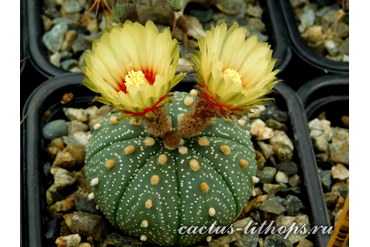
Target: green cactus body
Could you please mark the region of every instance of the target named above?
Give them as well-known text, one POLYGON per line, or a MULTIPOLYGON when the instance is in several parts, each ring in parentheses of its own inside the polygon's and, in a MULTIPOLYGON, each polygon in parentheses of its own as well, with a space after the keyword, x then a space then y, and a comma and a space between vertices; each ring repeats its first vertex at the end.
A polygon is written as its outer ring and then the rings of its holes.
MULTIPOLYGON (((235 122, 218 119, 197 136, 185 141, 183 146, 174 150, 165 149, 161 140, 148 134, 145 129, 144 123, 134 125, 128 120, 112 124, 108 115, 100 122, 100 128, 95 130, 89 146, 86 158, 86 169, 91 189, 100 208, 112 224, 127 234, 138 237, 149 242, 164 246, 177 245, 181 246, 190 245, 206 238, 210 234, 179 234, 178 229, 183 226, 209 226, 217 220, 217 226, 227 226, 237 218, 246 204, 253 188, 252 178, 255 174, 256 166, 254 149, 249 137, 241 126, 235 122), (112 161, 107 165, 107 160, 114 160, 114 166, 112 161)), ((189 107, 184 104, 184 100, 189 94, 176 92, 173 98, 174 102, 167 107, 167 111, 172 120, 172 126, 178 126, 178 116, 186 112, 189 107)))
POLYGON ((181 8, 181 4, 180 0, 168 0, 168 1, 171 6, 172 7, 176 10, 180 10, 181 8))
MULTIPOLYGON (((126 19, 129 14, 130 8, 130 5, 126 2, 122 0, 118 0, 114 6, 113 5, 112 10, 116 17, 122 20, 126 19)), ((116 20, 114 17, 114 20, 117 24, 119 20, 116 20)), ((132 6, 131 6, 132 9, 134 7, 132 6)))

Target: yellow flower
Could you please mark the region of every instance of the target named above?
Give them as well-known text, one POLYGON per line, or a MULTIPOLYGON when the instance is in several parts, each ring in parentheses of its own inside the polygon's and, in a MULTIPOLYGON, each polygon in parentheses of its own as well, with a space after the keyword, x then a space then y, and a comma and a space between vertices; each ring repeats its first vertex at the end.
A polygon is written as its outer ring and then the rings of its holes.
POLYGON ((179 58, 178 45, 177 39, 172 40, 170 31, 167 27, 161 34, 153 22, 148 21, 145 26, 135 22, 126 21, 123 25, 115 27, 111 29, 105 29, 104 33, 101 39, 93 42, 92 52, 85 54, 86 66, 82 68, 84 72, 84 84, 93 91, 101 94, 103 96, 95 98, 100 102, 116 107, 120 111, 124 113, 121 119, 131 116, 151 116, 155 110, 169 100, 168 92, 184 77, 184 74, 175 75, 179 58))
POLYGON ((253 35, 246 39, 246 34, 244 29, 239 27, 236 22, 228 31, 225 22, 219 26, 213 27, 206 33, 206 37, 199 40, 200 51, 193 56, 193 60, 195 64, 195 68, 198 73, 196 77, 199 84, 200 93, 199 95, 200 99, 205 100, 209 108, 217 109, 222 115, 227 115, 231 114, 240 115, 244 114, 257 105, 263 104, 268 98, 260 98, 271 92, 272 89, 278 82, 275 77, 279 70, 272 71, 276 60, 271 58, 272 51, 267 43, 262 42, 258 42, 257 35, 253 35))

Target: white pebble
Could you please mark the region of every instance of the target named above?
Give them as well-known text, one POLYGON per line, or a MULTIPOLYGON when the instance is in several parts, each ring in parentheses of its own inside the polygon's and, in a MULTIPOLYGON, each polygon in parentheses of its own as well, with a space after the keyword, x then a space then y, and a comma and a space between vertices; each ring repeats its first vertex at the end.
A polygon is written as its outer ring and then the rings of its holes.
POLYGON ((251 109, 249 114, 248 112, 248 118, 259 118, 261 115, 266 109, 267 108, 263 105, 258 105, 256 109, 251 109))
POLYGON ((238 122, 240 126, 244 127, 246 123, 246 120, 242 119, 239 119, 238 122))
POLYGON ((148 238, 144 235, 141 235, 140 238, 141 241, 146 241, 147 239, 148 238))
POLYGON ((334 41, 332 40, 325 40, 324 43, 324 45, 328 52, 331 56, 336 56, 338 54, 339 50, 336 45, 334 41))
POLYGON ((95 178, 91 180, 90 185, 90 186, 94 186, 98 184, 99 183, 99 179, 97 178, 95 178))
POLYGON ((207 242, 211 242, 212 240, 212 236, 208 236, 206 239, 207 242))
POLYGON ((95 197, 94 193, 90 193, 88 196, 88 200, 91 200, 95 198, 95 197))
POLYGON ((258 183, 260 179, 258 177, 254 176, 252 176, 252 181, 254 184, 258 183))
POLYGON ((255 190, 252 190, 251 196, 254 197, 256 196, 256 194, 255 190))
POLYGON ((94 130, 98 130, 101 126, 102 125, 98 123, 94 125, 94 130))
POLYGON ((278 171, 275 176, 275 178, 276 182, 283 183, 288 183, 288 177, 286 173, 279 171, 278 171))
POLYGON ((347 179, 349 176, 349 170, 343 165, 339 163, 337 165, 333 166, 332 165, 331 172, 332 176, 334 179, 343 180, 347 179))
POLYGON ((260 119, 256 119, 252 121, 250 132, 256 139, 257 140, 264 140, 269 139, 274 136, 273 131, 274 130, 266 126, 266 124, 260 119))

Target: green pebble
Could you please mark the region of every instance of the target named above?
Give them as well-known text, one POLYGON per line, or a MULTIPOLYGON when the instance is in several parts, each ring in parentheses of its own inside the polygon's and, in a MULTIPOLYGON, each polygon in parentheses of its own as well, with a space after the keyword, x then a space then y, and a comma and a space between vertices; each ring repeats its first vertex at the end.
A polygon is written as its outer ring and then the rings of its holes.
POLYGON ((68 134, 68 126, 66 121, 64 120, 57 120, 50 122, 43 127, 42 131, 42 135, 45 139, 50 140, 54 139, 55 138, 61 137, 68 134))

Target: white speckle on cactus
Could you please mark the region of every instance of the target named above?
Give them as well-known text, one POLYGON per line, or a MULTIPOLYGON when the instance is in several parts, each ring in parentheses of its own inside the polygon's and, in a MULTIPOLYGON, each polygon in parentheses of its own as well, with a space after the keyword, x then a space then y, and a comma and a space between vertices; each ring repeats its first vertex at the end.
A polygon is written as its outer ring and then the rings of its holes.
POLYGON ((212 240, 212 236, 207 236, 206 240, 207 242, 211 242, 212 240))

